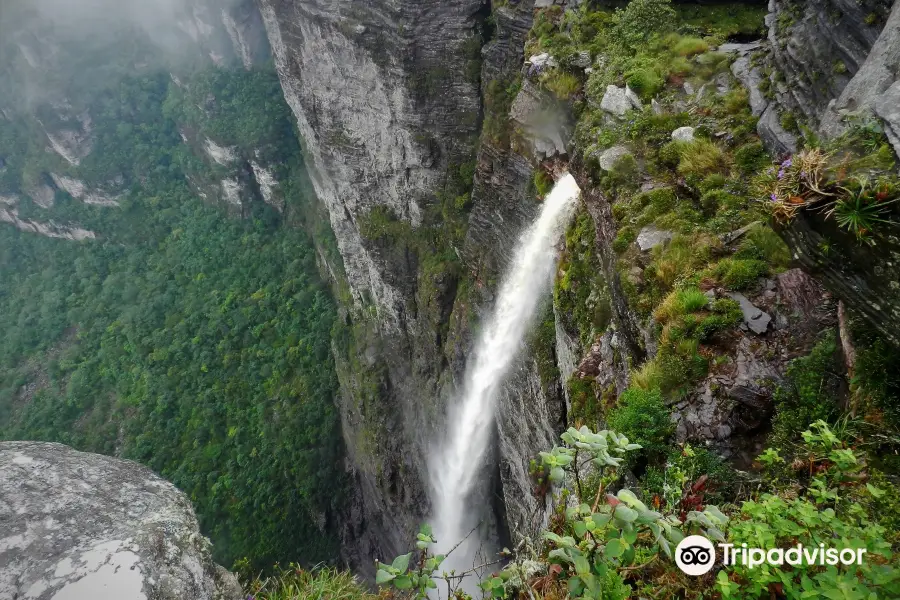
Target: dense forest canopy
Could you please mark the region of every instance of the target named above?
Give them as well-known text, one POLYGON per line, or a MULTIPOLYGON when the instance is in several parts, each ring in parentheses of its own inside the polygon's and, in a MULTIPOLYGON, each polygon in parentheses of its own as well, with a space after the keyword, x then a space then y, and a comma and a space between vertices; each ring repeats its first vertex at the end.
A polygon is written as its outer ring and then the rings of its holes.
POLYGON ((89 98, 95 148, 75 169, 48 152, 38 119, 0 120, 0 193, 15 194, 59 171, 93 186, 116 180, 122 190, 118 207, 90 206, 58 189, 50 211, 20 196, 19 217, 77 223, 97 233, 98 239, 82 243, 49 239, 3 225, 0 234, 0 439, 54 440, 84 450, 124 456, 145 463, 190 495, 218 561, 226 565, 246 556, 259 566, 290 560, 313 563, 336 557, 336 543, 330 533, 341 485, 338 419, 333 399, 337 384, 329 345, 336 307, 317 273, 314 244, 299 228, 291 226, 311 205, 298 143, 272 67, 249 70, 205 68, 185 81, 154 71, 122 77, 89 98), (227 176, 225 168, 205 158, 201 149, 183 141, 184 132, 245 151, 272 167, 287 205, 281 214, 259 201, 239 221, 199 198, 203 186, 227 176))

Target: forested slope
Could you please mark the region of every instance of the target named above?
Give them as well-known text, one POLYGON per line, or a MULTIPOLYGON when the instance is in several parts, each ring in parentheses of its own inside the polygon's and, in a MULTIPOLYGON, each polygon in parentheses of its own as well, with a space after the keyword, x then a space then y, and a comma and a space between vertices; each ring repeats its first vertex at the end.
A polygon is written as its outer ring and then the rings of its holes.
POLYGON ((178 79, 159 69, 124 77, 87 99, 92 121, 93 149, 76 167, 47 152, 38 119, 0 120, 1 186, 5 194, 16 194, 19 219, 58 223, 76 222, 98 236, 84 242, 50 239, 7 226, 0 228, 0 410, 0 438, 60 441, 76 448, 140 460, 185 491, 194 503, 204 532, 213 539, 217 561, 227 565, 242 556, 267 567, 280 560, 333 560, 337 551, 332 527, 342 484, 340 434, 333 399, 337 384, 330 345, 336 307, 319 277, 312 240, 296 225, 312 207, 298 142, 272 68, 264 64, 250 70, 204 67, 178 79), (272 165, 271 206, 251 179, 246 186, 255 196, 237 208, 246 219, 229 219, 215 204, 216 183, 241 166, 222 165, 208 156, 202 142, 209 139, 256 164, 272 165), (17 194, 60 170, 89 187, 117 181, 116 205, 90 204, 57 187, 50 208, 17 194))

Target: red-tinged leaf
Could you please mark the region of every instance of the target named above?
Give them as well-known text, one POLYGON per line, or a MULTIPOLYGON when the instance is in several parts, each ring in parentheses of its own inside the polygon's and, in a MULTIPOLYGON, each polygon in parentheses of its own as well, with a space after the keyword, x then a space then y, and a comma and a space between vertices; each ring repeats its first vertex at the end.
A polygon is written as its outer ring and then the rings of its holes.
POLYGON ((613 495, 607 494, 606 499, 607 497, 607 502, 611 507, 615 507, 622 503, 621 502, 621 501, 613 495))
POLYGON ((694 483, 692 487, 692 491, 697 492, 705 488, 706 484, 708 480, 708 475, 704 474, 694 483))

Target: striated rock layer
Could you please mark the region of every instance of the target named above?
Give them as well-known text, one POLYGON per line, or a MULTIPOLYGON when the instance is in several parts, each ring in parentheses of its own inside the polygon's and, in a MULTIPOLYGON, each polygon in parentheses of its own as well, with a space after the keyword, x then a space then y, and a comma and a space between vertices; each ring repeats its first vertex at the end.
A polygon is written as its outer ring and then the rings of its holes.
POLYGON ((61 444, 34 442, 0 442, 0 599, 29 598, 35 600, 97 598, 115 598, 119 600, 237 600, 242 594, 235 577, 212 561, 209 541, 200 535, 197 521, 189 500, 172 485, 136 463, 75 451, 61 444))

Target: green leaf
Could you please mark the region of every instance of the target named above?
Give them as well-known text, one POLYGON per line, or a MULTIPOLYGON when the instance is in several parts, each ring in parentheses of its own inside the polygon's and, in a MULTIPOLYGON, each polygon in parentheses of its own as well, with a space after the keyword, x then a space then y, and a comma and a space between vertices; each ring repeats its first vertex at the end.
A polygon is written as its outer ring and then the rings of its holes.
POLYGON ((586 524, 582 521, 575 521, 573 524, 573 528, 577 538, 583 538, 587 532, 587 528, 586 524))
POLYGON ((396 569, 403 573, 407 571, 411 557, 411 553, 407 553, 409 554, 402 555, 395 558, 391 566, 396 569))
POLYGON ((584 584, 581 578, 577 576, 569 578, 568 585, 569 593, 570 597, 576 598, 581 596, 584 589, 584 584))
POLYGON ((621 489, 617 495, 618 499, 625 503, 627 505, 640 511, 644 511, 648 509, 645 504, 639 500, 634 493, 627 489, 621 489))
POLYGON ((407 576, 403 576, 395 579, 394 584, 397 589, 404 590, 412 588, 412 583, 411 579, 407 576))
POLYGON ((606 558, 611 559, 617 558, 622 555, 625 549, 624 545, 621 540, 617 539, 611 539, 606 545, 604 550, 604 554, 606 558))
POLYGON ((878 488, 874 486, 869 483, 866 483, 866 488, 875 499, 882 497, 885 493, 885 491, 878 488))
POLYGON ((580 577, 590 572, 590 565, 587 559, 583 555, 579 554, 574 556, 574 567, 576 572, 580 577))
POLYGON ((379 569, 376 574, 376 584, 383 585, 395 579, 395 575, 392 574, 384 570, 379 569))
POLYGON ((615 517, 620 520, 629 523, 634 522, 639 516, 637 512, 633 509, 629 507, 624 504, 618 504, 615 509, 615 517))
POLYGON ((564 470, 560 467, 556 466, 551 469, 549 476, 550 481, 555 482, 562 482, 565 478, 565 474, 564 470))
POLYGON ((622 538, 629 544, 634 544, 636 541, 638 536, 638 532, 636 529, 632 529, 623 532, 622 538))

